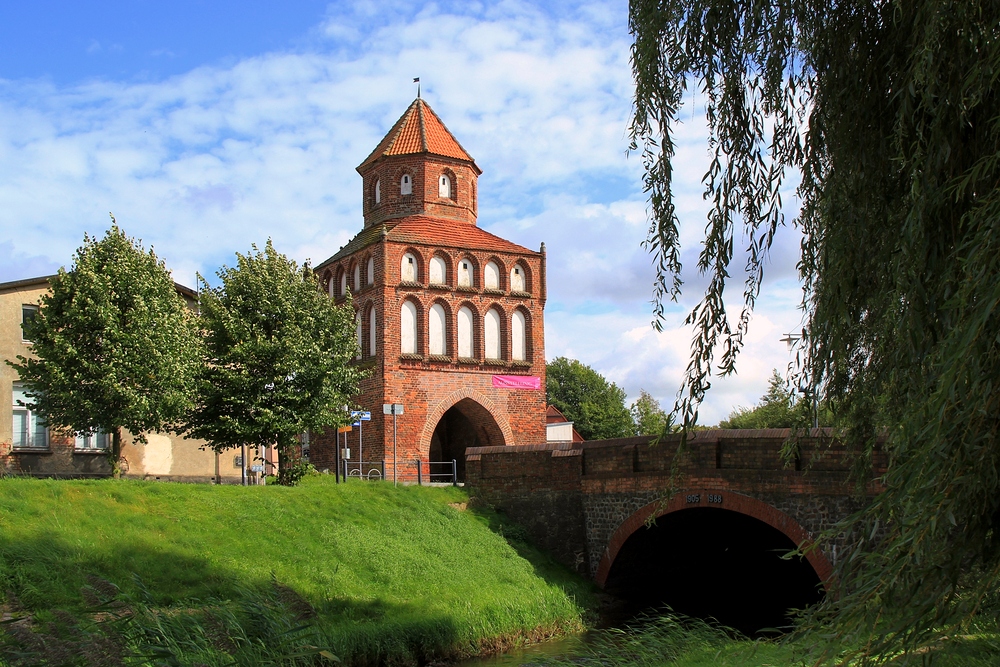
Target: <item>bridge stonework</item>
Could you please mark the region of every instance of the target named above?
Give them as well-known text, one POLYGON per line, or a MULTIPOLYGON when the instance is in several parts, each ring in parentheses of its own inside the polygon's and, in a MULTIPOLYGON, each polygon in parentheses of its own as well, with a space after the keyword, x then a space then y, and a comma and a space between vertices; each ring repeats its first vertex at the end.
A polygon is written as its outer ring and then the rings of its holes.
MULTIPOLYGON (((815 429, 795 437, 798 455, 789 466, 779 456, 783 445, 793 434, 787 429, 760 430, 715 430, 692 433, 683 454, 676 456, 680 436, 670 435, 659 441, 646 437, 576 443, 468 448, 466 460, 466 483, 475 499, 495 507, 526 527, 533 540, 563 563, 603 585, 616 555, 627 538, 650 519, 683 509, 720 508, 751 516, 781 531, 797 545, 809 544, 815 536, 862 507, 874 487, 859 496, 850 478, 844 445, 832 439, 830 429, 815 429)), ((807 557, 820 579, 827 583, 846 535, 821 549, 813 550, 807 557)))

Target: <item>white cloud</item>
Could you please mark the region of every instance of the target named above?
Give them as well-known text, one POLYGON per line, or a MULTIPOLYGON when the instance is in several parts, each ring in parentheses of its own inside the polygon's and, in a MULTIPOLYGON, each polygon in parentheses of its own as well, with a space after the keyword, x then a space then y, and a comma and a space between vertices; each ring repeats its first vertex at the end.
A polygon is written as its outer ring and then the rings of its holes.
MULTIPOLYGON (((480 184, 481 226, 533 249, 545 240, 548 251, 547 357, 568 355, 589 363, 637 397, 640 386, 670 405, 686 364, 690 334, 680 324, 704 285, 693 271, 706 209, 700 179, 706 163, 705 132, 700 117, 690 114, 678 134, 677 175, 687 285, 684 302, 670 308, 664 334, 650 329, 651 257, 639 246, 647 233, 639 158, 625 156, 632 90, 625 2, 581 4, 548 12, 520 2, 449 6, 359 3, 335 6, 298 50, 263 54, 226 65, 207 66, 157 82, 130 83, 102 80, 62 88, 43 82, 0 80, 0 280, 13 280, 69 263, 85 232, 102 234, 112 210, 125 230, 153 245, 180 282, 193 283, 195 271, 211 276, 218 266, 272 236, 277 247, 299 260, 321 261, 338 250, 361 226, 360 179, 354 171, 413 98, 412 76, 421 76, 423 94, 484 171, 480 184)), ((773 256, 775 278, 765 289, 737 377, 717 382, 702 415, 715 422, 737 404, 750 404, 763 393, 771 367, 783 368, 788 359, 779 334, 798 325, 794 234, 788 229, 773 256)))

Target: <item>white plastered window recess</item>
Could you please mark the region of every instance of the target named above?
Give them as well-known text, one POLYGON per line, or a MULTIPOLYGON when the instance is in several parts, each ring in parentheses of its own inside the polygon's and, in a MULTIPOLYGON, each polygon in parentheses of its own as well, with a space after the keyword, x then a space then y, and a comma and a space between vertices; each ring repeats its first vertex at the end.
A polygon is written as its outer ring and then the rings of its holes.
POLYGON ((512 292, 525 292, 526 290, 525 272, 523 268, 519 263, 512 268, 510 278, 510 288, 512 292))
POLYGON ((458 280, 458 285, 462 287, 474 287, 473 267, 472 263, 467 257, 459 261, 458 280))
POLYGON ((401 282, 417 282, 419 277, 416 261, 416 257, 411 253, 407 253, 403 255, 401 262, 401 282))
POLYGON ((417 354, 417 312, 416 305, 411 301, 405 301, 401 307, 400 318, 400 334, 401 354, 417 354))
POLYGON ((447 319, 445 311, 441 304, 434 304, 431 308, 429 314, 428 328, 429 354, 436 356, 443 356, 447 354, 446 336, 447 334, 447 319))
POLYGON ((452 198, 452 181, 448 174, 441 174, 438 181, 439 189, 439 197, 444 198, 452 198))
POLYGON ((412 178, 409 174, 405 174, 401 177, 400 184, 400 195, 412 195, 412 178))
POLYGON ((446 283, 447 269, 446 263, 443 257, 436 255, 431 260, 429 266, 429 280, 430 284, 439 285, 443 285, 446 283))
POLYGON ((484 288, 490 290, 500 290, 500 270, 498 266, 495 262, 491 261, 486 264, 484 271, 484 288))
POLYGON ((484 321, 484 339, 485 355, 486 359, 497 360, 501 358, 501 319, 498 311, 491 308, 486 314, 484 321))

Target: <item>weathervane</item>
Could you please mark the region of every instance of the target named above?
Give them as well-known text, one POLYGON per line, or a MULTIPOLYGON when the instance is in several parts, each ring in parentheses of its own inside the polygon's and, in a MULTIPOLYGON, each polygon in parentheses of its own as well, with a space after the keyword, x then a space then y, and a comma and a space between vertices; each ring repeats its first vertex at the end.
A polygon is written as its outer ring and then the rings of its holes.
POLYGON ((418 87, 417 92, 417 97, 419 100, 421 96, 420 85, 420 79, 421 78, 417 77, 413 79, 413 83, 416 83, 418 87))

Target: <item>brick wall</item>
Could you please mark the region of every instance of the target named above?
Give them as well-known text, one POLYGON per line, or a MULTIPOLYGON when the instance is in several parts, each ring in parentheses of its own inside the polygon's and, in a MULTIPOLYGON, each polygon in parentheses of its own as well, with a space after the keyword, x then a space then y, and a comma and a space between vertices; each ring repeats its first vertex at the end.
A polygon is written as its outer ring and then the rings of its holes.
MULTIPOLYGON (((339 290, 339 276, 346 272, 353 306, 362 316, 362 365, 370 372, 355 400, 358 405, 372 412, 372 420, 362 426, 361 452, 366 461, 392 460, 392 419, 381 414, 383 403, 403 403, 405 411, 397 420, 396 453, 400 474, 405 480, 415 476, 414 459, 428 461, 433 431, 447 410, 466 398, 486 409, 468 414, 484 443, 506 445, 545 441, 544 255, 539 252, 512 253, 398 243, 382 238, 369 246, 322 267, 321 280, 339 290), (428 310, 439 302, 447 312, 446 355, 435 356, 428 354, 428 310), (407 299, 417 305, 417 354, 402 355, 400 339, 400 308, 407 299), (458 358, 456 312, 465 305, 474 313, 474 358, 458 358), (493 307, 501 313, 501 359, 485 359, 483 316, 493 307), (527 322, 525 361, 512 359, 509 322, 515 310, 521 310, 527 322), (492 375, 530 375, 541 379, 539 390, 498 389, 492 386, 492 375), (434 254, 446 259, 446 285, 430 285, 427 265, 434 254), (483 268, 491 260, 500 266, 501 290, 483 289, 483 268), (511 293, 508 283, 510 269, 518 263, 527 270, 526 292, 511 293), (401 284, 400 262, 407 252, 416 257, 418 281, 401 284), (457 287, 457 265, 459 261, 469 260, 476 271, 473 287, 457 287), (370 310, 375 311, 377 348, 375 355, 370 355, 370 310), (364 269, 370 256, 374 261, 374 282, 368 285, 364 269), (353 285, 354 264, 361 265, 361 285, 353 285)), ((319 468, 334 468, 334 433, 314 435, 310 448, 310 460, 319 468)), ((353 460, 358 458, 359 433, 357 428, 348 435, 353 460)), ((348 296, 336 295, 337 303, 348 303, 348 296)))
MULTIPOLYGON (((708 494, 719 501, 717 506, 746 513, 781 529, 795 541, 809 539, 861 507, 862 501, 854 495, 843 443, 832 441, 830 429, 819 429, 797 439, 800 455, 787 467, 780 461, 780 449, 792 433, 786 429, 758 431, 708 431, 693 434, 683 455, 676 457, 680 436, 670 436, 658 444, 648 437, 600 441, 522 446, 512 448, 484 447, 467 450, 466 483, 476 500, 492 505, 526 526, 533 539, 569 566, 602 582, 610 563, 609 556, 632 531, 622 526, 640 525, 650 514, 707 505, 708 494), (678 477, 670 477, 674 466, 678 477)), ((828 574, 847 538, 834 542, 826 552, 810 557, 821 576, 828 574)))

